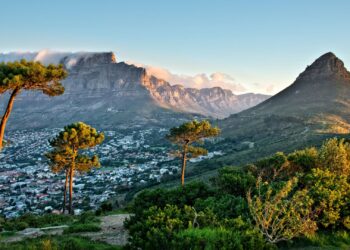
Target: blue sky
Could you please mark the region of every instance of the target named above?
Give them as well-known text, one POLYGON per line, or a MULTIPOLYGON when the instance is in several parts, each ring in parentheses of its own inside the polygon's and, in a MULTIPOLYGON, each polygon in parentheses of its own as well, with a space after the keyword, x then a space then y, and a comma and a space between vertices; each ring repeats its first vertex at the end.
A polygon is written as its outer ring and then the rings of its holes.
POLYGON ((327 1, 323 0, 292 0, 288 1, 278 0, 255 1, 223 0, 187 0, 165 1, 149 0, 145 1, 89 0, 5 0, 0 2, 0 25, 1 31, 0 52, 19 51, 36 51, 46 48, 62 51, 114 51, 120 60, 133 61, 165 68, 174 73, 192 75, 203 73, 223 72, 233 77, 236 83, 253 88, 261 92, 267 87, 273 93, 290 84, 304 68, 325 52, 332 51, 350 68, 350 1, 342 0, 327 1))

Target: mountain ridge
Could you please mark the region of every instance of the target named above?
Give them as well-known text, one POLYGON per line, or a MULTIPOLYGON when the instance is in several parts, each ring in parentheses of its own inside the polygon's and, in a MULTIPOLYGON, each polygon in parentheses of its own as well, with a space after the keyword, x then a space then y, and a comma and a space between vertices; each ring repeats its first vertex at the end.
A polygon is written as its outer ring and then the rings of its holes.
MULTIPOLYGON (((220 118, 254 105, 258 102, 268 97, 263 95, 243 95, 242 107, 239 107, 240 101, 231 91, 218 88, 199 90, 174 85, 148 74, 145 68, 139 67, 122 62, 118 62, 113 52, 97 53, 80 53, 76 54, 52 55, 47 56, 31 54, 29 59, 36 60, 41 60, 47 63, 63 63, 69 73, 67 78, 62 82, 65 87, 65 93, 61 96, 50 98, 39 93, 29 92, 24 92, 18 97, 10 120, 11 128, 29 128, 49 126, 50 119, 56 125, 67 123, 78 120, 89 122, 94 124, 105 123, 107 127, 111 124, 127 124, 130 120, 140 124, 155 123, 161 123, 168 119, 170 115, 187 117, 196 114, 203 116, 220 118), (219 100, 223 96, 228 96, 223 100, 219 100), (162 120, 161 114, 166 114, 162 120), (18 122, 20 119, 26 123, 18 122), (57 113, 56 117, 52 113, 57 113)), ((5 102, 0 103, 0 109, 4 108, 5 102)), ((5 61, 0 55, 0 61, 5 61)))

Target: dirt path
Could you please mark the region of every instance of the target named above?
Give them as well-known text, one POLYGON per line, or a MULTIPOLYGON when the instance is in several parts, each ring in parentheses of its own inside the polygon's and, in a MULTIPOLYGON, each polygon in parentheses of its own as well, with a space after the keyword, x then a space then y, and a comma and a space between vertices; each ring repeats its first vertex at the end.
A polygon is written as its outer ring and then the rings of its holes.
MULTIPOLYGON (((102 241, 112 245, 117 245, 122 246, 126 244, 128 239, 128 232, 124 227, 123 223, 125 219, 131 216, 128 214, 121 214, 117 215, 112 215, 104 216, 100 217, 101 221, 100 227, 102 228, 100 232, 83 233, 79 233, 73 234, 87 237, 95 241, 102 241)), ((16 242, 24 240, 26 238, 35 238, 44 235, 61 235, 64 229, 68 227, 67 225, 63 225, 59 226, 40 228, 28 228, 2 240, 4 242, 10 243, 11 242, 16 242)))
POLYGON ((101 217, 101 231, 99 232, 87 233, 80 233, 79 235, 85 236, 91 238, 92 240, 96 240, 105 242, 112 245, 117 245, 122 246, 126 244, 128 239, 128 233, 123 224, 124 220, 130 216, 129 214, 120 214, 118 215, 112 215, 101 217))

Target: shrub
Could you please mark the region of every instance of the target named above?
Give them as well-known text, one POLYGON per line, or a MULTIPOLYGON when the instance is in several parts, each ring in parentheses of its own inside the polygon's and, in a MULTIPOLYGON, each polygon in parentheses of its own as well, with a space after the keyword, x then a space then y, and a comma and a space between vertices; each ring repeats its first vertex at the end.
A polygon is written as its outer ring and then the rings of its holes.
POLYGON ((235 218, 239 216, 249 217, 249 212, 248 205, 246 199, 240 196, 237 197, 233 195, 229 194, 224 194, 202 199, 198 199, 194 206, 197 211, 203 211, 209 208, 219 219, 230 218, 235 218))
POLYGON ((275 249, 274 245, 266 243, 262 235, 249 223, 239 217, 237 218, 226 221, 226 227, 204 228, 189 228, 179 232, 175 236, 171 246, 175 249, 204 249, 208 250, 215 249, 242 249, 249 250, 262 249, 260 250, 269 249, 275 249))
POLYGON ((67 228, 62 232, 65 234, 75 233, 84 232, 97 232, 101 230, 101 229, 98 225, 91 223, 89 224, 73 224, 67 228))
POLYGON ((218 170, 218 176, 215 180, 214 178, 214 183, 218 186, 219 190, 220 193, 224 192, 232 195, 237 196, 245 197, 247 192, 250 188, 254 187, 255 183, 255 178, 252 174, 243 172, 242 170, 238 169, 235 167, 224 167, 218 170))
POLYGON ((142 214, 144 210, 146 210, 153 206, 157 206, 159 208, 164 208, 168 204, 173 204, 179 207, 183 207, 185 205, 193 206, 197 198, 206 198, 210 196, 214 193, 205 183, 201 182, 191 182, 182 187, 177 188, 169 190, 162 189, 146 190, 141 192, 134 200, 131 206, 131 211, 135 214, 142 214))
POLYGON ((242 249, 241 239, 238 232, 234 232, 223 228, 205 228, 201 229, 197 228, 189 228, 176 234, 172 243, 172 249, 188 249, 199 250, 206 249, 204 250, 227 249, 242 249))

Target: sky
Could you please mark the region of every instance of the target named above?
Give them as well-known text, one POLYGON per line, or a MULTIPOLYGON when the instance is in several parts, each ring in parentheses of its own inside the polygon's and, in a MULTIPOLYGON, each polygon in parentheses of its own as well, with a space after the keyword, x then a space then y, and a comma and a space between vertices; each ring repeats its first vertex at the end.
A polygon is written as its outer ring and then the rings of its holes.
POLYGON ((39 51, 46 48, 55 51, 112 51, 116 53, 117 60, 131 62, 140 65, 145 65, 156 73, 170 74, 169 79, 188 79, 187 85, 201 86, 218 84, 239 92, 249 91, 272 94, 276 93, 293 82, 298 75, 317 58, 328 51, 333 51, 350 69, 350 1, 344 0, 267 0, 263 1, 235 0, 179 0, 173 1, 157 0, 0 0, 0 52, 21 51, 39 51))

